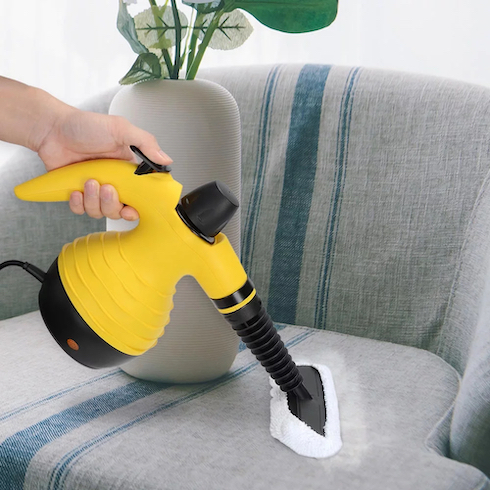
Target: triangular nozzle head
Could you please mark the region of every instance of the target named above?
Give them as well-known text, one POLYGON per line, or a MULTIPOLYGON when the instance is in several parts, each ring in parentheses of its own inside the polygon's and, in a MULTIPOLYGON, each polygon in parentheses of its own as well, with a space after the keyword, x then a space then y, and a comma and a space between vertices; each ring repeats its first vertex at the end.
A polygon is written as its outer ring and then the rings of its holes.
POLYGON ((310 398, 301 396, 293 391, 287 393, 288 406, 290 411, 298 418, 304 422, 319 434, 324 436, 325 425, 327 416, 323 386, 320 374, 313 366, 297 366, 303 379, 303 385, 310 395, 310 398))

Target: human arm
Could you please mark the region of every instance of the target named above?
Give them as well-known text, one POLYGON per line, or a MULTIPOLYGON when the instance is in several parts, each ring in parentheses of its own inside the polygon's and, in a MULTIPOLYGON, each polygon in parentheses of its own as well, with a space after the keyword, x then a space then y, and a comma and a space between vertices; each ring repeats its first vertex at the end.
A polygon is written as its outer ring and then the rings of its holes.
MULTIPOLYGON (((0 140, 6 141, 24 146, 38 153, 48 171, 72 163, 100 158, 115 158, 133 161, 133 155, 128 145, 135 145, 152 160, 161 164, 169 164, 172 160, 162 151, 153 135, 132 125, 122 117, 105 115, 80 110, 62 102, 43 90, 0 76, 0 140)), ((97 218, 104 216, 116 219, 121 217, 131 220, 137 219, 138 215, 136 210, 119 202, 116 190, 110 185, 100 186, 95 180, 86 182, 85 193, 73 192, 69 207, 77 214, 82 214, 86 211, 90 216, 97 218)))

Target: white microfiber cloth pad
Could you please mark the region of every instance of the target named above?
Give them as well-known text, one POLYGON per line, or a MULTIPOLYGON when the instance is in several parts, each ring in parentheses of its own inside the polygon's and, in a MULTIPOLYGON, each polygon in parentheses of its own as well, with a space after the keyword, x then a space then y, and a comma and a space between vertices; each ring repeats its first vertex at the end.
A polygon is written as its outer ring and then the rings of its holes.
POLYGON ((270 429, 271 435, 297 453, 303 456, 318 458, 325 458, 333 456, 341 449, 342 445, 340 430, 340 421, 337 397, 331 373, 328 366, 303 362, 301 365, 310 365, 319 372, 322 381, 326 408, 326 420, 324 428, 325 436, 321 435, 311 428, 304 422, 291 413, 288 407, 287 394, 281 390, 274 380, 270 379, 271 385, 271 414, 270 429))

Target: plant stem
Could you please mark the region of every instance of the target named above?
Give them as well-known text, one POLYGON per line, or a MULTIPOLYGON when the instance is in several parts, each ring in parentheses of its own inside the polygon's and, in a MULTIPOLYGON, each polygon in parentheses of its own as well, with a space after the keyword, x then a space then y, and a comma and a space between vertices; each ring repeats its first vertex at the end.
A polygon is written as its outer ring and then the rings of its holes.
POLYGON ((180 64, 181 46, 181 26, 178 9, 177 10, 176 0, 171 0, 173 16, 174 16, 175 34, 175 58, 173 74, 171 74, 171 78, 178 79, 179 75, 180 64))
POLYGON ((201 13, 198 13, 195 20, 193 27, 191 39, 190 44, 188 51, 188 55, 187 70, 186 78, 188 78, 189 71, 191 67, 194 60, 196 48, 197 41, 199 34, 199 29, 202 25, 205 15, 201 13))
POLYGON ((195 19, 193 20, 198 11, 193 9, 191 14, 191 18, 188 26, 187 27, 188 31, 187 32, 187 36, 185 42, 184 50, 183 54, 181 58, 180 68, 182 68, 187 57, 188 57, 189 53, 189 48, 191 37, 191 33, 192 27, 195 23, 195 19))
POLYGON ((173 65, 171 60, 170 55, 167 49, 162 49, 161 51, 169 73, 170 76, 173 70, 173 65))
MULTIPOLYGON (((171 78, 174 70, 174 69, 170 56, 168 49, 162 48, 161 49, 163 57, 163 58, 167 67, 168 72, 171 78)), ((156 26, 157 25, 159 25, 159 21, 158 16, 155 12, 152 7, 154 7, 158 8, 158 6, 156 2, 156 0, 149 0, 150 6, 151 6, 156 26)))
POLYGON ((186 78, 189 80, 193 80, 195 77, 203 57, 205 51, 208 45, 215 30, 219 26, 219 21, 224 12, 217 11, 214 16, 209 26, 206 31, 205 35, 199 47, 198 53, 195 57, 189 70, 186 78))

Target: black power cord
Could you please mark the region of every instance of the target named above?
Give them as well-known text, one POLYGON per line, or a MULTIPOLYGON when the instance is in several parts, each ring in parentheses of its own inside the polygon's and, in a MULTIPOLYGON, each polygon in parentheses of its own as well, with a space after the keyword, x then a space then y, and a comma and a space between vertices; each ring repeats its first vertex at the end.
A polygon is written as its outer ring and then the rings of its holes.
POLYGON ((17 266, 21 267, 41 282, 43 282, 45 277, 46 273, 37 267, 29 263, 16 260, 9 260, 0 264, 0 271, 6 267, 11 266, 17 266))

